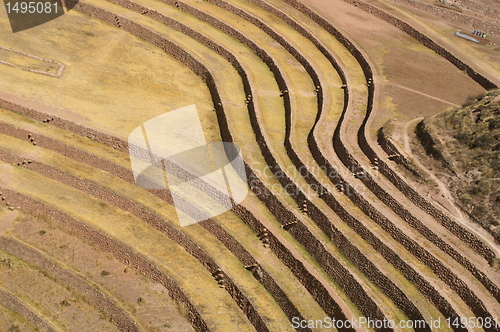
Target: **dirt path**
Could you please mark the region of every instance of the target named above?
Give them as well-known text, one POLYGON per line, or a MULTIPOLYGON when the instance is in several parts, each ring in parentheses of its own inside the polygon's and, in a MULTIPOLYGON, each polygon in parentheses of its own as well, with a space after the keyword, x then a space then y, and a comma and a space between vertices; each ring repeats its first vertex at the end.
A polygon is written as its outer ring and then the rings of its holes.
POLYGON ((437 184, 439 191, 438 197, 430 197, 442 206, 454 216, 462 225, 482 239, 485 242, 494 250, 497 256, 500 256, 500 248, 490 234, 479 225, 471 221, 454 203, 454 197, 448 188, 434 173, 421 163, 419 156, 415 155, 412 151, 410 144, 410 128, 418 122, 422 120, 422 118, 418 118, 406 123, 402 129, 400 137, 402 137, 404 153, 414 161, 419 168, 423 169, 436 184, 437 184), (444 198, 445 202, 439 202, 443 200, 444 198))
POLYGON ((407 90, 412 92, 426 97, 429 98, 451 105, 451 106, 460 107, 460 105, 441 99, 419 91, 413 89, 399 84, 393 83, 387 83, 387 85, 390 85, 395 86, 399 88, 407 90))
POLYGON ((433 173, 422 164, 418 156, 414 154, 411 148, 410 137, 410 128, 412 128, 424 118, 417 118, 405 123, 398 136, 404 144, 402 148, 404 152, 418 167, 423 169, 428 175, 438 186, 438 191, 437 195, 433 195, 432 192, 425 188, 424 192, 427 192, 427 195, 438 203, 456 218, 461 220, 465 219, 460 209, 455 206, 453 196, 444 183, 433 173))

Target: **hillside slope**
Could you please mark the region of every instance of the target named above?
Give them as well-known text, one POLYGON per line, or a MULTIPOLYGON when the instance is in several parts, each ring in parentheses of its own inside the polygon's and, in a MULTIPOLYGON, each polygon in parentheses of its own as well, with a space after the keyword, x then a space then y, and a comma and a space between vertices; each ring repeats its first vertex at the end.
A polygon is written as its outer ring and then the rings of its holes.
POLYGON ((500 238, 500 97, 500 90, 491 90, 485 94, 468 98, 461 108, 449 109, 434 116, 425 118, 417 127, 417 134, 427 154, 440 161, 442 166, 441 172, 443 172, 452 191, 456 196, 458 204, 484 227, 492 232, 498 242, 500 238))

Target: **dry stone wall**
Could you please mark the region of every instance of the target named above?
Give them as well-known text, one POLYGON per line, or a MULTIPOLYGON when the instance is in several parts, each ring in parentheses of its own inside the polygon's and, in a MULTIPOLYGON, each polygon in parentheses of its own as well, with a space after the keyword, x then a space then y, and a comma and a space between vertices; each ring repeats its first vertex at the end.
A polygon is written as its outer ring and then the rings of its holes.
MULTIPOLYGON (((357 263, 358 266, 368 267, 364 270, 372 281, 373 281, 383 289, 386 294, 390 297, 410 315, 416 319, 423 318, 414 305, 410 303, 406 297, 389 279, 384 276, 364 257, 361 261, 365 264, 357 263)), ((300 55, 295 49, 264 24, 251 16, 250 14, 237 10, 237 14, 244 17, 260 27, 267 33, 274 38, 303 64, 315 83, 319 86, 319 79, 314 71, 305 58, 300 55)), ((261 133, 257 123, 252 120, 258 117, 255 115, 251 117, 253 126, 257 131, 258 142, 262 142, 261 147, 268 163, 276 174, 283 174, 271 153, 265 144, 265 140, 261 133)), ((298 189, 292 181, 284 176, 280 176, 280 180, 284 188, 291 188, 290 192, 293 198, 298 202, 308 201, 306 197, 300 193, 298 189)), ((284 95, 285 106, 287 114, 287 128, 290 128, 290 102, 288 95, 284 95)), ((291 147, 288 146, 289 155, 296 166, 302 169, 299 165, 303 165, 291 147)), ((274 73, 278 81, 286 84, 284 79, 278 70, 274 70, 276 64, 266 62, 274 73)), ((222 4, 224 8, 233 11, 233 7, 222 1, 217 1, 218 4, 222 4)), ((362 256, 360 251, 356 249, 352 255, 362 256)), ((327 217, 319 211, 318 217, 322 217, 324 221, 327 217)), ((287 86, 285 85, 281 88, 287 90, 287 86)), ((355 263, 360 260, 354 260, 355 263)), ((291 228, 298 228, 294 226, 291 228)))
MULTIPOLYGON (((238 287, 225 272, 223 272, 213 259, 204 252, 194 243, 182 233, 171 226, 170 223, 162 219, 162 218, 129 200, 103 188, 87 180, 82 179, 46 165, 34 161, 29 164, 24 164, 24 167, 35 171, 47 177, 61 182, 115 206, 140 218, 160 231, 165 234, 173 241, 183 247, 191 255, 200 261, 207 270, 212 274, 219 273, 224 281, 225 288, 241 309, 258 331, 268 331, 267 327, 258 313, 251 303, 238 287)), ((22 158, 5 150, 0 149, 0 159, 8 162, 19 163, 22 158)))
POLYGON ((442 154, 438 147, 441 147, 441 143, 431 135, 426 123, 427 122, 426 118, 417 124, 416 131, 416 136, 420 141, 423 147, 427 154, 431 156, 435 159, 441 162, 448 168, 453 171, 450 164, 442 154))
POLYGON ((188 319, 196 331, 209 331, 206 324, 190 301, 174 281, 160 271, 151 263, 103 234, 51 207, 26 196, 2 187, 0 189, 7 201, 27 212, 46 216, 59 224, 57 226, 72 232, 78 236, 92 243, 102 250, 109 253, 122 263, 132 267, 155 282, 161 283, 169 292, 170 298, 183 304, 187 310, 188 319))
POLYGON ((44 320, 32 311, 11 294, 4 290, 0 290, 0 304, 5 307, 18 314, 28 321, 30 323, 36 327, 44 330, 48 332, 56 332, 57 330, 48 322, 44 320))
MULTIPOLYGON (((192 68, 194 72, 206 79, 208 87, 213 94, 216 105, 217 114, 221 127, 222 134, 224 141, 232 141, 231 133, 229 131, 215 83, 209 72, 193 59, 188 53, 176 48, 152 32, 144 28, 139 28, 127 20, 118 17, 110 13, 101 13, 101 19, 105 19, 111 22, 116 22, 116 25, 126 29, 129 31, 133 30, 138 35, 150 41, 170 53, 174 55, 179 59, 192 68)), ((295 229, 301 229, 301 224, 290 211, 289 211, 268 191, 262 183, 255 175, 251 174, 250 177, 254 176, 255 184, 261 185, 260 189, 267 194, 259 197, 266 202, 266 205, 271 206, 282 223, 290 223, 289 218, 293 216, 292 221, 297 220, 296 225, 290 228, 291 232, 296 236, 303 239, 301 242, 307 243, 309 248, 323 250, 321 245, 314 242, 316 239, 309 234, 303 235, 302 232, 292 231, 295 229)), ((98 141, 106 142, 111 145, 123 151, 127 150, 125 142, 116 141, 112 138, 104 136, 97 132, 93 132, 88 129, 74 124, 65 129, 87 132, 88 136, 98 141)), ((89 5, 82 4, 82 8, 90 13, 96 14, 94 9, 84 7, 89 5)), ((272 166, 277 164, 272 156, 267 155, 266 160, 270 161, 272 166)), ((251 91, 248 82, 244 82, 245 88, 251 91)), ((288 105, 290 100, 285 94, 285 100, 288 105)), ((285 87, 283 80, 278 85, 285 87)), ((252 123, 256 123, 256 119, 254 116, 252 123)), ((342 36, 338 36, 342 39, 347 40, 342 36)), ((289 178, 287 183, 292 183, 289 178)), ((250 107, 254 108, 252 102, 250 107)), ((63 125, 68 126, 68 122, 63 125)), ((279 71, 277 66, 275 70, 279 71)), ((351 46, 348 42, 346 45, 351 46)), ((261 144, 265 144, 263 140, 261 144)))
MULTIPOLYGON (((264 286, 274 297, 288 317, 297 317, 302 320, 302 316, 268 273, 260 267, 250 254, 236 241, 211 219, 209 219, 199 224, 207 229, 240 259, 245 266, 257 265, 255 266, 261 269, 262 279, 259 280, 264 286)), ((133 182, 133 178, 130 171, 126 170, 119 166, 103 160, 94 156, 43 136, 30 134, 26 131, 22 130, 0 123, 0 132, 21 139, 25 139, 30 135, 35 138, 40 147, 51 149, 76 160, 84 160, 90 165, 109 172, 129 182, 133 182)), ((14 164, 23 162, 23 158, 4 151, 0 150, 0 159, 14 164)), ((170 204, 174 204, 168 190, 149 190, 154 194, 170 204)), ((30 167, 47 176, 57 174, 58 170, 42 170, 46 167, 37 167, 37 162, 31 162, 30 167)), ((251 217, 256 218, 245 209, 239 206, 240 211, 238 215, 244 214, 244 221, 251 217)), ((73 186, 82 189, 82 183, 81 179, 73 178, 73 186)), ((83 186, 93 193, 99 192, 99 189, 89 188, 93 184, 87 183, 83 186)), ((68 175, 65 175, 65 183, 69 183, 68 175)), ((307 331, 311 329, 306 328, 298 330, 307 331)), ((334 308, 330 302, 328 308, 334 308)), ((188 209, 196 209, 193 205, 188 209)), ((305 280, 310 280, 310 278, 302 278, 305 280)), ((115 201, 112 197, 108 199, 115 201)), ((291 256, 291 252, 287 253, 291 256)))
MULTIPOLYGON (((340 157, 349 168, 354 169, 360 169, 360 165, 354 159, 343 145, 340 139, 340 130, 337 130, 335 134, 338 137, 334 137, 334 145, 340 157)), ((371 73, 371 70, 368 68, 367 63, 359 52, 352 52, 354 56, 358 58, 358 60, 364 69, 367 79, 369 87, 369 101, 368 110, 371 111, 372 105, 371 103, 373 98, 373 85, 369 82, 373 80, 371 73)), ((498 288, 494 287, 493 283, 483 276, 476 274, 486 285, 490 286, 489 290, 492 294, 497 295, 498 293, 498 288)), ((365 137, 364 136, 364 125, 365 125, 369 115, 369 111, 361 128, 359 135, 360 141, 360 145, 364 144, 368 145, 365 137)), ((470 291, 466 291, 463 295, 464 295, 464 300, 469 301, 470 306, 475 308, 477 299, 469 298, 470 294, 470 291)), ((360 201, 360 207, 365 209, 365 213, 372 216, 378 214, 378 212, 372 208, 370 210, 366 210, 368 206, 360 201)), ((416 222, 416 220, 407 215, 402 217, 407 220, 410 217, 411 221, 416 222)), ((469 268, 473 273, 478 271, 474 267, 469 266, 469 268)), ((361 198, 357 195, 353 195, 356 199, 361 198)), ((429 256, 428 256, 426 260, 434 258, 429 256)), ((482 82, 486 85, 488 85, 488 82, 482 82)), ((460 255, 458 258, 464 260, 460 255)), ((373 188, 373 181, 371 186, 368 186, 373 188)), ((310 15, 314 17, 316 15, 312 14, 310 15)), ((454 252, 452 253, 457 255, 459 254, 454 252)), ((300 8, 300 4, 296 6, 300 8)), ((342 116, 340 123, 343 119, 342 116)), ((334 29, 331 26, 330 29, 334 29)), ((379 214, 379 219, 381 217, 379 214)), ((400 209, 400 213, 402 212, 400 209)))
POLYGON ((13 255, 29 263, 47 271, 56 278, 57 282, 62 282, 85 296, 85 300, 87 301, 97 309, 103 312, 107 318, 115 324, 120 331, 132 332, 139 331, 135 322, 120 308, 107 297, 107 295, 90 286, 80 277, 75 275, 55 264, 36 251, 17 241, 0 236, 0 248, 13 255))

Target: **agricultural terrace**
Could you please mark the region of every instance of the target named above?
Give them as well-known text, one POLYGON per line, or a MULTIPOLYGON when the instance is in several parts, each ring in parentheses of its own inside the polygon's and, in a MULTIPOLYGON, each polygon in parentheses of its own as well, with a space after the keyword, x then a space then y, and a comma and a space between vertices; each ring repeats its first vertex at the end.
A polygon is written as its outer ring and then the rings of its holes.
MULTIPOLYGON (((448 15, 450 4, 414 1, 310 0, 82 0, 65 4, 74 8, 58 18, 34 28, 12 34, 6 11, 0 11, 0 322, 1 331, 371 331, 500 331, 500 276, 498 270, 499 248, 493 237, 463 213, 451 194, 416 167, 410 146, 413 130, 422 118, 462 104, 466 98, 498 87, 499 53, 491 46, 475 45, 453 36, 456 30, 466 30, 490 4, 467 1, 472 10, 461 13, 460 20, 448 15), (129 154, 128 138, 131 132, 149 120, 188 105, 196 105, 205 142, 235 142, 241 150, 249 191, 245 200, 225 212, 189 226, 181 227, 174 192, 168 189, 146 189, 136 184, 129 154)), ((195 190, 188 204, 209 205, 212 197, 195 190)), ((495 29, 495 20, 488 18, 484 29, 495 29)))

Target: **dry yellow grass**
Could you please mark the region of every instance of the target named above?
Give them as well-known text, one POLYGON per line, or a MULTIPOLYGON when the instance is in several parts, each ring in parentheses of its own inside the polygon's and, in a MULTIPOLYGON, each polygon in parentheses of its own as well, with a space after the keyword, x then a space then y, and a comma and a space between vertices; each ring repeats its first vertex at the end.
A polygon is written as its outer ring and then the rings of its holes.
MULTIPOLYGON (((316 100, 314 93, 314 86, 310 78, 304 70, 298 70, 300 64, 289 55, 284 49, 273 46, 271 42, 262 42, 260 46, 268 51, 282 69, 289 88, 291 92, 293 110, 300 114, 297 120, 292 125, 297 136, 306 137, 309 130, 308 125, 300 122, 314 119, 317 111, 316 100)), ((292 170, 294 167, 287 157, 286 152, 282 147, 284 136, 284 114, 268 106, 262 108, 260 120, 270 147, 282 167, 287 170, 292 170)), ((355 270, 360 279, 370 293, 386 311, 392 311, 392 317, 396 320, 405 318, 399 309, 385 305, 391 302, 366 278, 348 261, 342 255, 338 255, 338 249, 320 232, 312 221, 307 220, 308 226, 318 238, 324 239, 328 249, 342 261, 344 265, 355 270)), ((314 53, 310 44, 287 26, 275 26, 274 22, 269 23, 284 35, 290 36, 291 41, 298 40, 295 44, 302 52, 317 61, 321 55, 314 53), (314 54, 319 55, 314 58, 314 54)), ((218 17, 236 27, 241 26, 237 19, 230 14, 219 12, 218 17)), ((255 40, 264 41, 270 38, 261 31, 256 29, 246 34, 255 40)), ((249 5, 237 3, 256 15, 268 16, 262 10, 256 9, 249 5)), ((308 189, 307 183, 298 176, 292 176, 302 189, 308 189)), ((209 10, 214 6, 203 2, 201 6, 206 11, 214 13, 215 9, 209 10)), ((320 64, 325 71, 330 68, 325 59, 320 64)), ((298 152, 305 152, 307 146, 302 141, 298 152)), ((277 95, 274 100, 282 103, 277 95)), ((321 204, 325 207, 323 202, 317 202, 321 204)), ((366 252, 372 252, 368 248, 366 252)), ((246 26, 245 32, 249 30, 246 26)), ((281 105, 280 110, 284 111, 281 105)), ((332 213, 331 218, 335 217, 332 213)))
MULTIPOLYGON (((198 225, 182 228, 182 232, 188 236, 222 268, 249 298, 269 325, 273 331, 286 330, 291 327, 288 320, 275 301, 255 278, 243 267, 241 262, 224 246, 202 227, 198 225)), ((38 156, 30 155, 35 160, 64 171, 97 184, 117 194, 141 205, 156 213, 181 231, 175 220, 176 218, 174 206, 166 204, 161 199, 134 185, 109 175, 105 172, 97 170, 73 160, 60 156, 50 151, 38 149, 38 156)), ((33 149, 29 143, 0 135, 0 147, 13 152, 26 149, 33 149)))
POLYGON ((108 24, 73 10, 58 19, 38 27, 14 34, 10 32, 6 15, 2 10, 0 17, 0 34, 1 46, 64 63, 66 67, 60 79, 39 75, 0 64, 0 74, 2 78, 0 85, 0 95, 14 101, 21 100, 23 105, 35 108, 126 139, 131 131, 140 124, 156 116, 177 108, 195 103, 201 109, 213 109, 208 90, 202 79, 168 54, 143 40, 108 24))
POLYGON ((55 76, 59 76, 64 68, 62 64, 55 63, 49 59, 35 58, 26 54, 21 53, 8 48, 4 48, 0 46, 0 60, 3 64, 12 66, 21 70, 37 71, 46 74, 55 76))
POLYGON ((166 288, 141 274, 131 267, 118 261, 108 253, 100 251, 98 247, 94 246, 76 235, 70 230, 57 227, 57 222, 45 216, 34 215, 20 210, 20 215, 9 229, 7 237, 22 243, 50 259, 53 263, 83 278, 87 284, 105 294, 135 322, 140 330, 165 331, 159 327, 172 326, 177 332, 193 331, 191 324, 179 311, 177 302, 171 299, 166 288), (102 271, 108 271, 109 275, 103 276, 102 271))
POLYGON ((208 271, 194 258, 182 248, 148 225, 124 211, 119 210, 105 203, 73 189, 30 171, 4 163, 0 163, 1 177, 1 185, 50 205, 106 234, 111 238, 127 247, 150 261, 174 280, 191 300, 211 329, 215 331, 225 331, 229 328, 246 327, 250 332, 253 328, 237 307, 226 291, 220 289, 208 271), (206 298, 211 298, 215 305, 206 302, 206 298), (49 197, 46 192, 52 193, 49 197))
MULTIPOLYGON (((277 269, 288 277, 275 278, 278 283, 282 282, 290 286, 282 287, 303 314, 307 317, 316 317, 320 319, 325 315, 316 303, 302 291, 302 287, 288 269, 282 265, 276 257, 262 252, 262 249, 255 246, 259 242, 254 233, 250 232, 247 226, 236 220, 234 215, 227 213, 217 218, 225 229, 231 233, 234 237, 238 237, 240 243, 256 257, 264 254, 260 262, 269 273, 273 274, 273 269, 277 269), (248 236, 241 236, 242 232, 248 236), (302 306, 296 302, 303 302, 302 306)), ((69 172, 78 176, 94 180, 101 185, 111 184, 120 194, 131 193, 126 195, 138 202, 152 204, 151 198, 156 198, 133 186, 112 180, 104 172, 93 169, 87 166, 43 149, 31 145, 25 142, 2 135, 1 146, 5 149, 15 152, 23 151, 23 156, 33 159, 69 172)), ((5 110, 0 110, 3 121, 17 127, 60 140, 68 144, 97 155, 103 158, 114 162, 126 168, 130 168, 127 154, 112 149, 104 145, 87 138, 71 133, 53 126, 31 121, 25 117, 5 110)), ((275 220, 274 216, 266 209, 254 195, 250 194, 244 203, 252 208, 260 217, 266 220, 275 220)), ((175 213, 171 207, 163 203, 157 204, 152 205, 160 209, 171 218, 175 220, 175 213)), ((294 243, 294 241, 287 232, 283 232, 289 242, 294 243)), ((301 251, 301 256, 310 257, 305 251, 301 251)), ((313 266, 318 265, 309 257, 309 261, 313 266)), ((321 269, 316 267, 317 272, 321 269)))
MULTIPOLYGON (((127 162, 124 157, 123 159, 119 158, 120 157, 116 158, 112 154, 108 154, 109 152, 104 147, 97 149, 93 146, 90 150, 87 146, 90 142, 87 139, 78 137, 76 140, 78 141, 78 144, 75 144, 75 139, 74 135, 69 134, 68 140, 67 138, 66 140, 67 142, 73 145, 77 145, 80 147, 95 153, 96 150, 102 151, 101 156, 105 157, 109 160, 112 155, 114 161, 117 161, 117 159, 121 159, 119 160, 119 164, 121 164, 125 166, 127 162)), ((62 131, 59 133, 61 138, 65 135, 65 139, 68 135, 68 133, 62 132, 62 131)), ((40 130, 44 131, 43 125, 40 125, 40 129, 40 130)), ((227 95, 234 93, 231 91, 227 91, 227 95)), ((242 102, 244 99, 244 94, 242 97, 242 102)), ((264 67, 264 70, 268 70, 268 69, 264 67)), ((36 124, 37 128, 39 125, 37 124, 36 124)))
POLYGON ((466 41, 456 37, 455 32, 460 30, 465 31, 469 30, 472 32, 472 28, 462 26, 454 22, 442 20, 437 20, 435 16, 408 6, 398 6, 385 0, 381 0, 379 6, 389 8, 393 11, 393 15, 406 20, 410 19, 412 23, 417 29, 443 45, 454 54, 460 54, 459 59, 466 59, 465 63, 472 64, 481 70, 479 71, 499 84, 498 77, 500 77, 500 65, 499 48, 494 46, 487 47, 466 41))
POLYGON ((0 265, 0 277, 2 281, 1 289, 6 290, 12 295, 16 297, 21 303, 25 303, 27 307, 41 317, 51 325, 63 330, 78 328, 82 329, 89 328, 93 330, 106 331, 118 331, 117 327, 102 316, 96 308, 90 305, 77 293, 54 281, 52 276, 46 274, 42 271, 30 266, 23 261, 0 250, 0 258, 2 262, 0 265), (60 305, 65 300, 65 305, 60 305))
MULTIPOLYGON (((351 55, 337 43, 331 41, 332 37, 328 36, 325 43, 329 47, 334 50, 332 53, 338 54, 338 50, 343 50, 341 61, 346 69, 348 67, 349 83, 357 94, 356 101, 354 104, 355 112, 359 113, 367 107, 362 101, 362 95, 366 99, 367 95, 363 75, 361 69, 357 63, 351 55), (347 62, 349 65, 345 66, 347 62), (336 45, 339 49, 335 48, 336 45)), ((408 292, 412 297, 421 299, 428 304, 420 307, 430 318, 440 314, 427 300, 422 298, 422 296, 415 287, 402 276, 402 274, 391 266, 378 263, 384 261, 382 257, 377 257, 372 253, 373 249, 369 246, 362 246, 363 240, 356 236, 347 228, 341 226, 344 232, 350 233, 352 237, 357 239, 355 242, 361 246, 365 252, 376 265, 383 270, 387 269, 391 270, 390 274, 394 276, 401 288, 408 292)), ((329 80, 323 77, 323 81, 331 81, 331 77, 336 73, 329 73, 328 70, 329 65, 317 60, 321 55, 315 54, 307 45, 304 41, 299 42, 300 38, 296 37, 288 39, 291 41, 296 41, 296 47, 302 50, 302 54, 306 54, 309 59, 315 64, 316 69, 320 76, 328 76, 329 80)), ((327 107, 328 111, 325 115, 326 118, 331 118, 335 124, 335 120, 340 114, 338 106, 342 104, 337 100, 332 100, 333 107, 327 107)), ((295 123, 292 126, 295 131, 295 137, 305 137, 307 133, 307 126, 301 126, 295 123)), ((315 109, 310 109, 309 114, 307 109, 301 109, 297 112, 304 119, 314 119, 315 113, 315 109)), ((324 142, 331 145, 331 134, 328 134, 328 129, 333 132, 333 128, 323 127, 323 131, 317 131, 326 133, 324 136, 324 142)), ((300 155, 303 145, 301 145, 296 143, 297 149, 300 155)), ((334 90, 332 85, 329 92, 334 94, 341 89, 334 90)), ((302 152, 306 161, 311 159, 307 156, 307 152, 302 152)), ((400 319, 404 318, 399 311, 396 319, 400 319)), ((308 21, 304 17, 299 20, 299 22, 308 21)), ((287 37, 294 34, 286 32, 287 37)), ((282 31, 281 35, 285 35, 285 31, 282 31)), ((294 73, 292 77, 296 77, 297 73, 294 73)), ((318 178, 325 180, 323 176, 318 178)), ((315 29, 312 29, 317 36, 315 29)), ((293 82, 298 81, 293 78, 293 82)), ((360 113, 355 115, 359 117, 360 113)))
MULTIPOLYGON (((175 219, 175 213, 172 206, 166 204, 154 196, 133 185, 110 176, 106 173, 95 169, 47 150, 34 147, 29 143, 0 134, 0 147, 13 152, 23 151, 23 156, 46 164, 82 178, 90 180, 121 195, 139 203, 158 213, 163 214, 169 220, 175 219)), ((228 256, 227 249, 222 247, 220 243, 214 243, 211 236, 198 225, 182 229, 199 245, 216 260, 225 271, 234 271, 231 276, 244 289, 249 287, 254 288, 255 281, 249 272, 242 268, 241 263, 228 256), (225 263, 228 259, 230 263, 225 263)), ((272 324, 277 324, 274 328, 289 326, 285 317, 275 308, 265 308, 275 301, 257 289, 258 296, 252 296, 259 310, 266 311, 272 310, 272 317, 276 322, 272 324)), ((243 238, 240 233, 241 229, 246 227, 236 218, 227 213, 219 218, 225 227, 229 224, 238 230, 236 233, 243 242, 247 242, 251 239, 252 244, 246 245, 247 249, 253 248, 255 252, 262 254, 262 249, 255 248, 255 242, 259 243, 254 233, 243 238)), ((293 295, 297 287, 301 287, 286 268, 284 272, 291 279, 280 281, 293 285, 285 289, 293 295)), ((266 260, 271 260, 277 265, 283 265, 273 256, 263 258, 264 266, 271 267, 273 263, 266 264, 266 260)), ((249 290, 250 294, 255 293, 256 290, 249 290)), ((318 319, 325 315, 317 315, 318 319)), ((306 311, 311 311, 308 307, 306 311)))
MULTIPOLYGON (((89 109, 85 109, 90 100, 76 100, 77 96, 68 96, 66 91, 63 99, 73 98, 70 104, 74 102, 78 111, 71 109, 72 113, 66 113, 70 108, 56 110, 55 114, 64 113, 67 118, 100 130, 114 134, 124 139, 128 132, 139 124, 153 116, 178 107, 169 101, 161 100, 158 96, 166 94, 153 92, 161 86, 166 86, 169 90, 169 96, 179 93, 184 96, 179 98, 183 102, 194 99, 193 94, 186 94, 195 88, 184 89, 175 84, 164 84, 163 77, 155 81, 156 86, 151 86, 143 90, 142 86, 133 90, 122 91, 121 87, 133 85, 131 81, 122 77, 108 77, 101 67, 99 75, 93 76, 94 72, 88 68, 79 73, 88 80, 85 85, 95 82, 104 83, 102 91, 84 91, 85 98, 90 95, 93 103, 89 109), (150 105, 142 105, 140 110, 133 108, 137 106, 137 101, 147 97, 151 89, 153 97, 151 102, 156 104, 150 110, 150 105), (105 92, 113 95, 112 100, 105 100, 105 92), (121 110, 116 108, 116 103, 121 103, 126 108, 121 110)), ((152 27, 173 39, 187 49, 194 50, 195 55, 209 63, 216 74, 216 79, 220 82, 226 81, 234 83, 235 77, 238 84, 221 84, 221 92, 224 100, 227 104, 230 124, 238 134, 244 133, 237 139, 245 145, 244 155, 252 155, 246 160, 250 160, 257 169, 263 169, 264 165, 261 157, 253 155, 258 151, 249 124, 244 105, 244 95, 234 71, 217 56, 178 33, 170 30, 159 24, 141 16, 111 4, 90 0, 87 3, 92 3, 119 13, 152 27), (247 140, 253 142, 247 144, 247 140)), ((283 166, 291 166, 286 155, 281 148, 284 135, 283 125, 284 117, 281 100, 277 95, 277 87, 273 83, 268 70, 262 64, 258 64, 252 76, 253 83, 258 82, 266 82, 260 85, 259 97, 256 101, 261 111, 261 120, 267 136, 271 145, 280 147, 275 152, 283 166)), ((299 98, 292 98, 295 107, 303 118, 295 119, 293 124, 295 137, 305 137, 312 123, 311 119, 315 117, 316 106, 312 83, 302 70, 297 71, 298 64, 292 60, 278 47, 273 45, 268 48, 272 54, 278 61, 284 69, 285 75, 290 78, 290 88, 299 98)), ((56 166, 63 168, 68 167, 68 171, 83 177, 91 178, 95 181, 121 193, 126 196, 131 198, 170 218, 174 212, 171 208, 161 206, 159 201, 155 202, 141 193, 137 194, 137 188, 133 188, 129 184, 117 183, 105 178, 106 174, 97 172, 93 174, 91 168, 78 170, 77 163, 70 161, 63 161, 56 166)), ((113 69, 113 73, 118 72, 123 73, 127 72, 122 68, 118 68, 111 60, 129 64, 127 70, 128 76, 139 77, 147 70, 134 62, 130 55, 122 53, 124 46, 111 43, 106 46, 112 50, 106 50, 106 54, 101 54, 102 58, 108 60, 113 69)), ((199 243, 207 252, 212 252, 215 258, 243 282, 242 287, 248 289, 248 293, 260 294, 259 299, 255 298, 255 301, 265 298, 268 294, 258 293, 262 290, 252 289, 253 285, 247 285, 245 277, 241 276, 237 267, 239 263, 229 255, 217 255, 217 252, 223 252, 227 250, 207 240, 199 243)), ((36 91, 22 92, 26 94, 17 97, 29 97, 36 100, 34 105, 60 105, 64 106, 67 101, 56 99, 55 93, 49 96, 46 92, 62 86, 57 83, 48 81, 47 85, 52 85, 51 89, 36 91)), ((206 120, 207 134, 210 138, 217 140, 218 132, 213 113, 206 112, 213 107, 209 101, 208 91, 204 90, 204 96, 195 100, 205 103, 201 108, 206 120)), ((109 37, 113 35, 114 40, 130 40, 130 36, 125 37, 122 32, 98 22, 91 22, 100 29, 105 30, 109 37)), ((194 227, 185 232, 195 238, 206 240, 207 236, 206 232, 200 227, 194 227)), ((246 50, 229 37, 220 35, 220 41, 241 52, 246 50)), ((182 83, 192 80, 198 88, 202 82, 191 74, 177 73, 171 77, 184 77, 182 83), (185 79, 184 74, 190 78, 185 79)), ((37 157, 44 162, 54 164, 54 155, 37 152, 37 157)), ((109 158, 115 159, 128 168, 126 155, 113 153, 109 158)), ((75 74, 77 70, 75 65, 74 71, 66 73, 69 77, 63 77, 66 81, 64 87, 76 86, 76 82, 70 81, 69 76, 75 74)), ((329 119, 333 123, 338 115, 339 99, 335 99, 331 104, 336 111, 332 113, 333 117, 329 119)), ((298 149, 306 159, 310 160, 310 156, 304 146, 298 139, 295 144, 302 147, 298 149)), ((282 34, 291 33, 286 27, 277 25, 276 27, 282 34)), ((295 205, 290 199, 284 195, 277 195, 291 206, 295 205)), ((246 59, 251 59, 252 68, 259 60, 246 55, 240 55, 246 59)), ((82 14, 74 14, 73 19, 83 20, 82 14)), ((283 325, 285 317, 280 317, 280 321, 276 322, 276 326, 283 325)), ((106 147, 99 147, 99 152, 106 156, 106 147)), ((303 179, 297 178, 302 187, 308 188, 303 179)), ((235 24, 242 24, 240 19, 228 19, 235 24)), ((277 184, 276 180, 266 179, 266 184, 277 184)), ((182 67, 178 63, 168 68, 173 70, 182 67)), ((333 91, 334 87, 332 84, 330 92, 339 97, 339 91, 333 91)), ((86 142, 80 138, 76 138, 83 148, 86 142)), ((302 50, 307 53, 307 48, 311 46, 305 43, 302 50)), ((315 231, 317 237, 326 240, 319 232, 315 231)), ((138 249, 149 253, 148 248, 139 247, 138 249)), ((178 11, 169 9, 172 15, 177 15, 178 11)), ((319 69, 326 69, 327 64, 322 63, 319 69)), ((372 286, 369 286, 375 294, 379 291, 372 286)), ((199 3, 199 6, 206 6, 210 8, 209 4, 199 3)), ((260 32, 261 40, 268 38, 260 32)), ((261 308, 267 307, 265 301, 261 303, 261 308)), ((379 297, 380 303, 387 300, 383 297, 379 297)), ((65 133, 59 132, 67 139, 71 140, 65 133)), ((143 57, 147 57, 154 53, 149 54, 142 53, 143 57)), ((400 317, 400 313, 393 313, 394 317, 400 317)), ((87 32, 92 34, 89 23, 87 32)), ((128 236, 125 241, 133 242, 128 236)), ((266 308, 270 313, 275 309, 266 308)), ((98 45, 92 44, 92 46, 102 47, 102 44, 98 45)), ((109 234, 113 234, 110 229, 106 229, 109 234)), ((255 197, 251 196, 252 201, 256 201, 255 197)), ((138 44, 142 44, 138 40, 134 40, 138 44)), ((46 128, 39 127, 43 132, 46 128)), ((264 215, 264 208, 262 207, 262 215, 264 215)), ((347 261, 348 267, 353 268, 347 261)), ((241 3, 242 7, 248 4, 241 3)), ((209 34, 216 33, 210 30, 209 34)), ((192 24, 202 25, 198 22, 192 24)), ((14 72, 8 72, 9 76, 14 72)), ((333 251, 334 247, 328 247, 333 251)), ((166 55, 161 54, 160 58, 166 55)), ((30 77, 29 80, 36 80, 30 77)), ((183 19, 189 17, 185 15, 183 19)), ((42 82, 41 78, 38 83, 42 82)))
POLYGON ((37 332, 38 328, 27 322, 25 318, 8 308, 0 304, 0 326, 5 326, 5 327, 14 329, 17 328, 21 331, 37 332))

